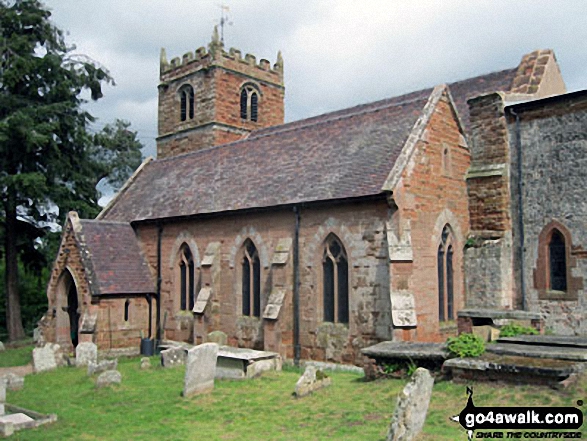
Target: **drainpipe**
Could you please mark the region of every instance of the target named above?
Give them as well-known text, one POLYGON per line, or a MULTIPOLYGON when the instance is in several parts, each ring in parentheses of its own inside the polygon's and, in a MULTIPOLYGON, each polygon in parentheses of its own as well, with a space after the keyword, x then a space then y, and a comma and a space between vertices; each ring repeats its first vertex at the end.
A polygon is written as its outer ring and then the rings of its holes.
POLYGON ((510 113, 515 117, 515 142, 517 158, 517 167, 518 181, 517 185, 518 195, 518 219, 519 241, 519 249, 521 262, 520 273, 520 287, 522 299, 522 309, 527 310, 526 299, 525 272, 525 252, 524 245, 525 241, 524 226, 523 193, 522 168, 522 150, 520 128, 520 116, 511 108, 509 108, 510 113))
POLYGON ((299 300, 299 240, 300 218, 300 213, 299 208, 296 204, 293 208, 295 216, 295 227, 293 249, 294 282, 293 291, 293 331, 294 353, 294 362, 295 366, 299 366, 301 352, 300 341, 300 330, 299 323, 300 319, 299 300))
POLYGON ((156 322, 157 330, 156 335, 157 345, 161 339, 161 286, 162 281, 161 268, 161 259, 162 237, 163 227, 160 222, 157 225, 157 288, 156 297, 157 303, 156 318, 156 322))
POLYGON ((149 317, 148 322, 148 338, 152 340, 152 294, 148 294, 146 298, 146 299, 148 303, 148 313, 149 317))

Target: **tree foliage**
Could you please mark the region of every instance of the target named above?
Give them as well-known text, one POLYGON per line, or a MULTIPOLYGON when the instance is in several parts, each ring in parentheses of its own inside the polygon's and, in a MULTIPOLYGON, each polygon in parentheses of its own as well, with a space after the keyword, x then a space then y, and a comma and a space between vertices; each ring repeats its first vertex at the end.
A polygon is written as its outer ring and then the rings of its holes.
POLYGON ((114 143, 123 138, 118 129, 129 132, 127 124, 118 122, 104 133, 97 135, 89 134, 88 127, 94 118, 82 107, 87 98, 97 101, 102 95, 102 85, 112 81, 107 71, 86 57, 72 54, 73 47, 67 45, 62 32, 51 23, 49 10, 38 0, 0 0, 0 192, 4 239, 5 281, 7 328, 11 339, 20 339, 23 335, 18 287, 18 255, 25 256, 23 249, 44 235, 48 223, 55 222, 62 223, 66 212, 76 209, 81 217, 92 218, 99 212, 97 182, 104 177, 114 184, 123 180, 124 171, 119 172, 118 166, 128 169, 135 163, 140 162, 140 147, 130 141, 119 147, 114 143))

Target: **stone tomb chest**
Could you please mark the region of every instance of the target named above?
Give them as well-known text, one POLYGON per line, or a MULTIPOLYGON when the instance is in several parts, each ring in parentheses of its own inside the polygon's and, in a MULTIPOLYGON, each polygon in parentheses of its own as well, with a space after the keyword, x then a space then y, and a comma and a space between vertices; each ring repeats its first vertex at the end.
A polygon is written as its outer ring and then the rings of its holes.
POLYGON ((282 361, 280 355, 273 352, 260 351, 242 348, 238 348, 227 346, 220 346, 218 354, 215 378, 240 379, 255 378, 265 371, 274 370, 281 371, 282 361))

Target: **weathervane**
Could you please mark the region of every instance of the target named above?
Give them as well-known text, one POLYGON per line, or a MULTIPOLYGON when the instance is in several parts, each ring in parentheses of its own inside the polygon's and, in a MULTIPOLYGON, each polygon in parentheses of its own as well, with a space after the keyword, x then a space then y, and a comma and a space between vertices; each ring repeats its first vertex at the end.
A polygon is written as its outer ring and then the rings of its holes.
POLYGON ((224 26, 227 25, 233 25, 233 21, 229 21, 228 13, 230 8, 226 5, 222 4, 218 6, 221 8, 221 18, 219 24, 220 24, 221 32, 221 41, 223 45, 224 43, 224 26))

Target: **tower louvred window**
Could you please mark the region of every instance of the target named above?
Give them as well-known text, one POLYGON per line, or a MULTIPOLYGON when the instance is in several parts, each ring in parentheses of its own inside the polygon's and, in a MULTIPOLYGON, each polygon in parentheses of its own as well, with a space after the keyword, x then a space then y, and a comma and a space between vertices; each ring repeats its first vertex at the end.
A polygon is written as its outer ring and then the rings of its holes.
POLYGON ((259 92, 254 86, 248 85, 241 88, 240 101, 240 115, 242 120, 257 122, 258 120, 259 92))

